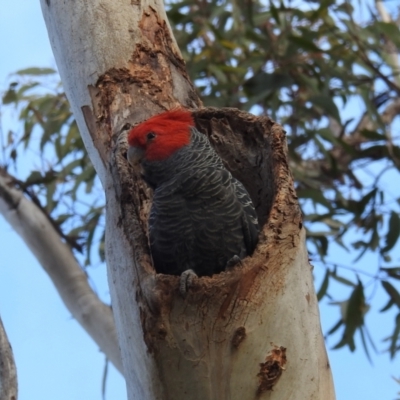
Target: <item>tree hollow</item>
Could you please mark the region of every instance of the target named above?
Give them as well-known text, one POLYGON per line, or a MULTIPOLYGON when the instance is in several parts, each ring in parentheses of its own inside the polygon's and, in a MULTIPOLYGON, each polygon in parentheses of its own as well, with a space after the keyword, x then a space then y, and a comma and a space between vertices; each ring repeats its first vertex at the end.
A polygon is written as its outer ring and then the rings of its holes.
MULTIPOLYGON (((239 380, 252 394, 244 399, 262 395, 264 386, 271 388, 279 379, 280 373, 272 385, 263 385, 260 366, 278 345, 287 348, 288 361, 293 350, 290 346, 291 339, 281 342, 279 312, 287 312, 288 302, 299 302, 295 299, 301 296, 303 304, 293 304, 293 312, 299 307, 317 307, 311 279, 307 278, 291 296, 280 304, 280 299, 292 280, 297 281, 298 277, 290 278, 290 268, 295 263, 306 268, 307 275, 311 276, 305 246, 300 212, 286 156, 286 140, 283 128, 267 117, 259 117, 234 109, 204 108, 193 112, 197 128, 209 137, 211 143, 233 175, 245 185, 256 207, 261 227, 260 240, 254 254, 232 270, 209 277, 196 278, 185 299, 178 293, 179 277, 154 273, 147 241, 147 220, 151 202, 151 192, 138 176, 133 178, 132 171, 123 158, 118 162, 122 185, 123 224, 134 248, 138 280, 134 283, 144 338, 148 352, 155 359, 161 381, 165 383, 166 399, 178 399, 184 393, 191 393, 190 399, 228 399, 232 398, 233 380, 239 380), (245 353, 253 362, 247 374, 243 374, 240 365, 245 359, 241 358, 245 353), (136 225, 128 222, 135 219, 139 221, 136 225), (208 376, 205 381, 195 376, 208 376)), ((319 330, 319 319, 315 322, 319 330)))

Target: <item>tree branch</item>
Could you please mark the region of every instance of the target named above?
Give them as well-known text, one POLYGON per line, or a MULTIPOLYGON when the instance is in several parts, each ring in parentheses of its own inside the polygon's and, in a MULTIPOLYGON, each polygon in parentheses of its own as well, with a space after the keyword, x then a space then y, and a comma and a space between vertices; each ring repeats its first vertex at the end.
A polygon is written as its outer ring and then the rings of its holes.
POLYGON ((12 349, 10 344, 4 327, 0 317, 0 400, 16 400, 18 391, 17 378, 16 368, 13 355, 12 349))
MULTIPOLYGON (((388 63, 392 68, 394 77, 398 85, 400 85, 400 68, 398 54, 398 50, 393 42, 388 38, 386 38, 386 49, 385 49, 388 54, 388 63)), ((376 0, 376 7, 379 14, 383 22, 388 23, 393 22, 393 21, 386 9, 382 1, 376 0)))
MULTIPOLYGON (((328 152, 337 162, 337 172, 334 177, 328 172, 331 170, 330 161, 325 158, 316 160, 304 160, 297 162, 291 158, 290 162, 290 166, 296 178, 300 175, 308 177, 312 179, 324 175, 327 183, 334 179, 341 179, 344 173, 348 173, 353 180, 355 185, 359 184, 356 179, 351 170, 351 162, 360 159, 349 153, 341 146, 335 146, 328 152)), ((369 140, 360 133, 364 130, 375 131, 378 127, 376 122, 372 120, 367 111, 361 118, 355 129, 350 134, 342 136, 341 133, 342 128, 335 119, 330 121, 330 127, 335 137, 340 137, 342 141, 353 148, 358 149, 362 143, 369 140)), ((381 114, 381 120, 386 125, 390 125, 396 117, 400 115, 400 98, 396 98, 391 102, 381 114)), ((387 145, 389 153, 392 155, 392 144, 390 135, 387 135, 387 145)), ((369 154, 364 157, 372 157, 372 154, 369 154)))
POLYGON ((70 247, 62 241, 59 235, 40 208, 23 196, 22 192, 14 187, 13 178, 4 170, 0 168, 0 212, 8 222, 24 241, 52 280, 64 303, 73 316, 82 326, 121 373, 122 373, 122 366, 112 311, 109 306, 101 302, 89 285, 86 274, 81 268, 74 256, 70 247))

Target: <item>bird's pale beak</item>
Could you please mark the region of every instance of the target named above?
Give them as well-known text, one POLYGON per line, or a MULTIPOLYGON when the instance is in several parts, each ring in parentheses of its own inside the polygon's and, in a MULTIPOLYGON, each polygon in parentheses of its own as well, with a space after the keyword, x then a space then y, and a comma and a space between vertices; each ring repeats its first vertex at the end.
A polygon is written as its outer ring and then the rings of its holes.
POLYGON ((145 151, 143 148, 130 146, 127 153, 127 158, 129 163, 134 167, 136 167, 144 157, 145 153, 145 151))

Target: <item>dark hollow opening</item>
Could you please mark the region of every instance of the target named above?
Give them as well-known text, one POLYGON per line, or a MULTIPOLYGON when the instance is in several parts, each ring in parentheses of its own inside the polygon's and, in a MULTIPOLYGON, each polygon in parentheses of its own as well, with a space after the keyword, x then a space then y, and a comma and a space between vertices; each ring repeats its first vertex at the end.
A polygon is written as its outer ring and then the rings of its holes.
POLYGON ((260 117, 232 108, 204 108, 193 112, 197 129, 207 135, 214 148, 220 156, 228 170, 245 186, 251 197, 257 211, 260 227, 264 225, 268 218, 274 198, 275 186, 272 161, 271 130, 274 122, 267 117, 260 117))

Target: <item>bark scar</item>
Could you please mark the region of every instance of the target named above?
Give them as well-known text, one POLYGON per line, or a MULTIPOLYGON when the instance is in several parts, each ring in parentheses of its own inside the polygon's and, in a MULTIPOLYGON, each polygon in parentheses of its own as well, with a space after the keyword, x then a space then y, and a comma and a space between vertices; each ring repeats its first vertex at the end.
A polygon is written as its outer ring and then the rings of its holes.
POLYGON ((257 395, 260 395, 266 391, 271 390, 277 382, 285 369, 285 365, 287 361, 286 354, 286 348, 282 346, 275 346, 269 354, 268 354, 264 363, 260 363, 260 372, 256 375, 259 379, 259 385, 257 391, 257 395))
POLYGON ((95 146, 98 149, 103 165, 106 165, 106 149, 100 138, 102 137, 97 134, 97 129, 96 120, 90 107, 86 105, 81 107, 82 113, 87 127, 90 135, 95 146))
POLYGON ((241 326, 242 327, 237 328, 232 339, 232 345, 236 350, 246 337, 246 331, 245 327, 241 326))

